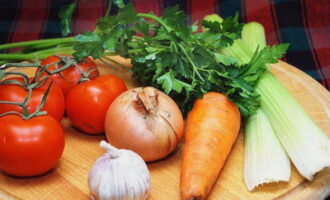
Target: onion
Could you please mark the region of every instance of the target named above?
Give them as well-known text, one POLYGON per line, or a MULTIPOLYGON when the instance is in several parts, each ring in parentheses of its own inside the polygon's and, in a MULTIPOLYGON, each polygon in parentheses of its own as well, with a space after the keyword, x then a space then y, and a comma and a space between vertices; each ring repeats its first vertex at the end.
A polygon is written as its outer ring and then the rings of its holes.
POLYGON ((154 161, 165 157, 174 150, 180 141, 183 134, 184 123, 182 115, 176 103, 167 95, 153 87, 140 87, 126 91, 116 98, 107 111, 105 123, 105 132, 109 143, 114 146, 121 149, 129 149, 137 153, 146 161, 154 161))

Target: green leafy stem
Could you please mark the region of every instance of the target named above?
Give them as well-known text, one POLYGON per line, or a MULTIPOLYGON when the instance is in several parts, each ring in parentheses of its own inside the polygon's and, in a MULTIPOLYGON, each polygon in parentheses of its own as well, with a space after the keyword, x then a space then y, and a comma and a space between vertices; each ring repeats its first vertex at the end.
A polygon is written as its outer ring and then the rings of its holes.
MULTIPOLYGON (((3 50, 15 48, 23 48, 23 49, 14 53, 0 53, 0 65, 4 64, 12 60, 17 61, 39 59, 43 59, 51 55, 58 54, 58 53, 65 54, 74 54, 73 46, 77 43, 76 37, 65 37, 63 38, 45 39, 29 41, 20 42, 5 44, 0 45, 0 50, 3 50)), ((169 33, 173 29, 167 25, 161 18, 151 14, 142 13, 138 13, 137 16, 141 18, 148 18, 153 20, 157 22, 165 28, 169 33)), ((128 53, 137 53, 141 52, 141 49, 130 49, 128 53)), ((132 37, 136 40, 141 40, 141 37, 137 36, 132 37)), ((111 55, 119 55, 115 52, 111 52, 111 55)))

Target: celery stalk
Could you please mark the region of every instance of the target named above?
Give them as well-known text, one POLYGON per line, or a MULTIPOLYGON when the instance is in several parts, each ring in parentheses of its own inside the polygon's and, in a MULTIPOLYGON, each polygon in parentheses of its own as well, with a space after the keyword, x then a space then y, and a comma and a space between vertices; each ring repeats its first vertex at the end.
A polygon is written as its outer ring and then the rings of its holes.
POLYGON ((203 20, 210 21, 216 21, 220 23, 224 20, 218 15, 216 14, 210 14, 205 16, 204 16, 203 20))
POLYGON ((248 190, 251 191, 258 186, 265 183, 283 181, 289 181, 291 173, 290 161, 283 148, 277 138, 272 128, 270 123, 265 115, 261 109, 259 109, 256 114, 248 118, 246 123, 244 139, 245 145, 244 168, 244 178, 245 184, 248 190))
MULTIPOLYGON (((273 129, 269 121, 262 110, 259 108, 256 114, 248 118, 246 122, 246 126, 244 138, 245 143, 244 152, 245 150, 244 163, 244 178, 245 184, 248 190, 251 191, 258 186, 266 183, 282 181, 287 181, 290 179, 291 173, 290 161, 286 153, 275 134, 273 129)), ((242 35, 242 39, 235 40, 234 44, 230 47, 224 49, 223 53, 237 59, 240 64, 244 64, 248 63, 257 49, 265 48, 265 39, 264 30, 261 25, 254 22, 243 25, 242 35)))
POLYGON ((260 23, 256 22, 248 22, 250 23, 246 23, 243 27, 241 37, 244 42, 249 48, 252 52, 254 52, 258 49, 256 48, 264 48, 266 45, 266 40, 264 28, 260 23))
POLYGON ((240 64, 244 64, 248 63, 253 55, 253 51, 251 51, 243 40, 239 39, 238 39, 234 41, 233 45, 223 49, 222 52, 223 54, 236 58, 237 60, 240 64))
MULTIPOLYGON (((280 82, 269 72, 265 72, 259 81, 256 88, 256 92, 260 94, 261 98, 261 108, 271 123, 274 130, 281 143, 299 172, 305 177, 310 180, 312 179, 314 174, 326 167, 330 165, 330 140, 307 114, 294 98, 280 82)), ((259 24, 251 22, 247 24, 243 27, 242 36, 244 42, 251 51, 255 50, 258 46, 262 49, 265 45, 265 36, 263 27, 259 24)), ((242 45, 238 47, 244 47, 242 45)))
MULTIPOLYGON (((245 151, 244 174, 245 183, 248 189, 252 190, 260 184, 282 181, 289 181, 291 174, 291 170, 290 161, 285 151, 279 141, 268 119, 261 108, 259 108, 256 114, 248 119, 246 124, 245 141, 245 151)), ((266 42, 264 29, 262 25, 256 22, 251 22, 243 25, 242 36, 242 42, 237 44, 245 50, 244 58, 247 60, 252 57, 254 52, 258 49, 262 49, 266 46, 266 42)))
MULTIPOLYGON (((310 180, 313 178, 314 174, 320 171, 324 168, 330 166, 330 140, 317 125, 308 115, 289 92, 287 90, 270 72, 265 72, 260 79, 256 87, 256 91, 260 96, 261 110, 265 113, 273 128, 277 137, 293 163, 302 176, 310 180)), ((263 44, 262 40, 254 37, 264 37, 264 34, 254 32, 258 30, 262 32, 264 30, 257 27, 252 31, 251 26, 248 30, 243 28, 243 36, 245 33, 245 40, 237 42, 228 50, 225 49, 223 52, 228 55, 237 58, 242 64, 251 58, 254 50, 249 48, 258 46, 262 48, 264 44, 263 44), (247 37, 250 37, 249 41, 245 41, 247 37), (250 44, 255 41, 255 45, 250 44)))
MULTIPOLYGON (((203 20, 209 21, 213 21, 211 22, 215 21, 221 23, 223 20, 219 15, 215 14, 210 14, 205 16, 204 16, 203 20)), ((209 29, 207 28, 202 27, 203 32, 207 31, 209 29)))
POLYGON ((326 167, 330 166, 330 140, 306 113, 298 103, 280 82, 269 72, 265 72, 258 84, 257 83, 256 91, 261 97, 260 101, 262 110, 263 110, 270 121, 275 131, 277 136, 294 164, 301 175, 310 180, 312 180, 314 174, 326 167))

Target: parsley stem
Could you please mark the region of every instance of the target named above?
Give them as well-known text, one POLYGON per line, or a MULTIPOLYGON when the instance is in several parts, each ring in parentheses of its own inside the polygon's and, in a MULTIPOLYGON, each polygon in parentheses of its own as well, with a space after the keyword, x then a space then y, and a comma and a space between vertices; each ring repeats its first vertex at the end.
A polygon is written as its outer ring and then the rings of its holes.
POLYGON ((167 25, 161 18, 156 16, 152 14, 142 13, 138 13, 137 16, 140 17, 144 18, 148 18, 152 19, 160 24, 165 28, 167 32, 171 32, 172 30, 172 28, 167 25))
POLYGON ((113 51, 105 51, 102 56, 113 56, 118 55, 118 53, 113 51))
POLYGON ((127 53, 131 54, 138 53, 142 52, 142 49, 131 49, 127 51, 129 52, 127 53))
POLYGON ((196 73, 198 77, 203 81, 204 81, 203 77, 201 75, 198 70, 198 68, 194 63, 186 50, 182 45, 182 44, 179 43, 178 45, 188 60, 191 65, 192 65, 193 69, 193 79, 195 79, 195 75, 196 73))
POLYGON ((133 37, 132 35, 133 39, 138 40, 145 40, 141 37, 133 35, 133 37))
POLYGON ((100 58, 102 57, 97 58, 97 59, 106 65, 110 67, 114 70, 117 71, 118 70, 115 66, 108 62, 109 61, 104 60, 104 57, 100 58))
POLYGON ((109 0, 108 6, 105 14, 105 17, 109 16, 112 5, 112 0, 109 0))
POLYGON ((6 44, 0 45, 0 50, 13 48, 18 47, 23 47, 36 45, 49 43, 53 43, 53 42, 58 44, 70 42, 74 42, 76 41, 74 37, 65 37, 67 38, 63 38, 47 39, 35 40, 31 41, 19 42, 6 44))
POLYGON ((111 57, 107 57, 103 56, 105 57, 101 57, 106 60, 114 63, 127 70, 131 71, 131 68, 128 67, 124 65, 119 62, 116 61, 116 60, 109 58, 111 57))

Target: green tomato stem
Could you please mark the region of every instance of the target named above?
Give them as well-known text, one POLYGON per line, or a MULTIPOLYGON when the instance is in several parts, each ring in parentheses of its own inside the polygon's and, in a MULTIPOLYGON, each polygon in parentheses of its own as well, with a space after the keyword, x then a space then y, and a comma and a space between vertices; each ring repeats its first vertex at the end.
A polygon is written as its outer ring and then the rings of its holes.
POLYGON ((1 113, 0 116, 1 117, 12 114, 20 115, 19 116, 24 119, 24 116, 20 113, 16 111, 8 111, 10 112, 1 113))
POLYGON ((19 102, 2 101, 0 101, 0 104, 4 104, 15 105, 20 106, 23 104, 19 102))
POLYGON ((21 86, 26 89, 26 88, 29 83, 29 79, 28 75, 22 72, 5 72, 3 76, 4 77, 11 75, 21 76, 23 78, 24 82, 25 83, 18 82, 20 81, 12 80, 4 80, 0 81, 0 85, 7 84, 16 84, 21 86))
POLYGON ((15 111, 11 111, 3 113, 0 114, 0 117, 11 114, 16 114, 22 117, 22 119, 27 120, 37 116, 46 115, 47 113, 47 111, 41 111, 41 110, 46 102, 51 86, 53 82, 51 82, 45 92, 42 98, 40 103, 35 111, 31 113, 29 113, 28 108, 28 104, 31 98, 32 93, 33 89, 31 88, 28 89, 28 93, 25 99, 22 103, 18 102, 2 101, 0 101, 0 104, 3 104, 16 105, 22 108, 22 113, 17 112, 15 111))
POLYGON ((0 66, 0 69, 6 69, 12 67, 39 67, 42 65, 38 62, 33 62, 35 63, 5 63, 4 65, 0 66))

